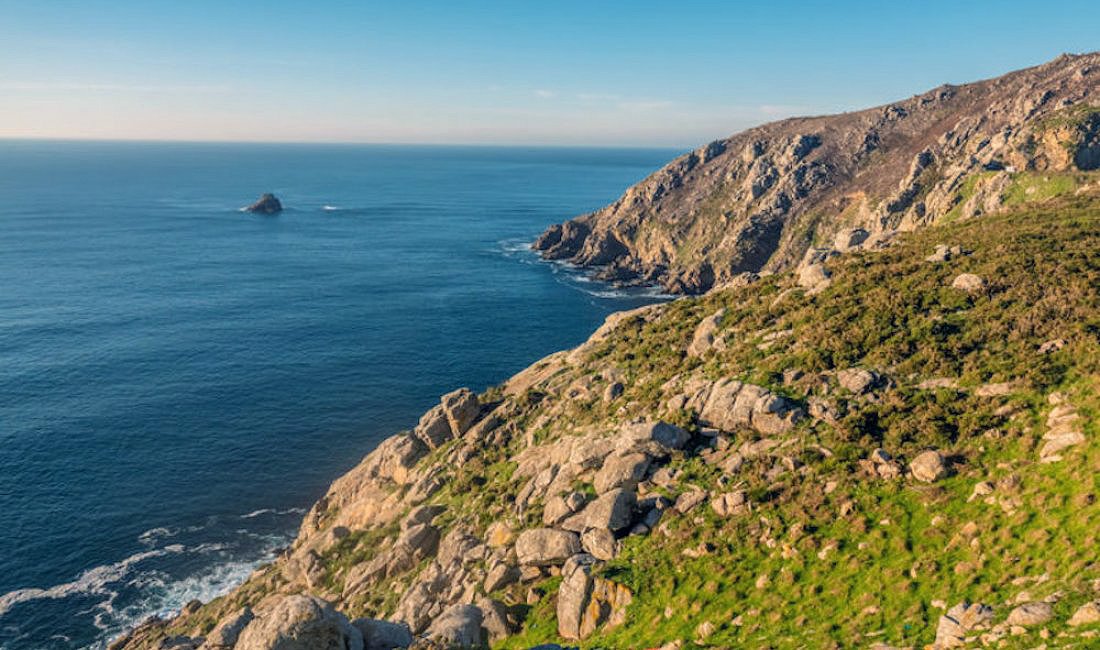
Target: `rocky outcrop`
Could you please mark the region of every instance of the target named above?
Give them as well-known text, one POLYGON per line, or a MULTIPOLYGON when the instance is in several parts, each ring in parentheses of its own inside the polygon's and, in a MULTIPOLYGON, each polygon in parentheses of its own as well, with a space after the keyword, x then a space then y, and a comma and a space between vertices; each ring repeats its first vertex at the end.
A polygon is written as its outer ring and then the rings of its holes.
POLYGON ((314 596, 304 595, 289 595, 281 598, 265 609, 256 612, 256 617, 240 632, 234 650, 363 650, 363 634, 341 614, 335 611, 330 604, 314 596))
MULTIPOLYGON (((611 205, 547 229, 533 245, 547 259, 567 260, 593 269, 598 278, 624 283, 655 283, 674 293, 702 293, 743 273, 794 268, 815 240, 829 241, 838 252, 871 246, 877 237, 926 225, 950 215, 968 218, 999 210, 1013 174, 1031 170, 1047 172, 1089 170, 1100 167, 1100 73, 1100 53, 1060 57, 1046 64, 962 86, 943 86, 893 104, 840 115, 796 118, 756 127, 685 154, 632 187, 611 205)), ((812 264, 799 279, 807 289, 825 285, 828 270, 812 264)))
POLYGON ((256 214, 273 215, 282 211, 283 207, 279 199, 270 193, 265 193, 255 202, 244 209, 245 211, 256 214))
POLYGON ((562 584, 559 590, 557 608, 558 632, 563 638, 577 640, 585 638, 601 627, 613 627, 624 622, 625 609, 632 600, 632 594, 626 587, 609 580, 593 575, 593 568, 598 560, 590 555, 580 554, 570 558, 562 570, 562 584))

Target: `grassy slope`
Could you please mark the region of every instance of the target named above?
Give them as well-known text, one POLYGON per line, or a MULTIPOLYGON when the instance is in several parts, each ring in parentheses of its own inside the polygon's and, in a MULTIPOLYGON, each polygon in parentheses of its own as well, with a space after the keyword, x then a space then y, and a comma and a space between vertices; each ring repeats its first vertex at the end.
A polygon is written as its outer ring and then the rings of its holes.
MULTIPOLYGON (((860 366, 886 371, 897 383, 876 404, 850 400, 847 416, 837 426, 806 424, 793 451, 811 470, 804 476, 789 472, 772 481, 764 475, 774 461, 746 465, 732 480, 745 483, 760 502, 752 516, 720 521, 707 508, 670 520, 670 536, 632 537, 604 573, 628 584, 637 594, 626 626, 587 641, 585 647, 645 647, 676 639, 692 640, 702 620, 716 625, 710 645, 740 647, 845 647, 879 641, 908 645, 931 642, 940 611, 930 602, 972 600, 998 605, 998 621, 1010 608, 1004 604, 1025 589, 1035 598, 1065 590, 1050 631, 1057 634, 1100 576, 1100 506, 1095 501, 1100 454, 1096 424, 1100 387, 1100 210, 1081 201, 916 232, 888 252, 847 255, 834 263, 834 284, 818 296, 782 292, 783 278, 769 278, 750 288, 675 303, 661 320, 614 338, 598 354, 629 370, 626 398, 640 411, 659 412, 654 387, 694 364, 681 355, 694 323, 724 305, 732 347, 702 362, 706 375, 742 377, 804 400, 799 384, 783 385, 783 370, 822 371, 860 366), (955 458, 955 475, 932 486, 858 476, 853 463, 878 445, 905 459, 930 446, 946 450, 955 458), (1037 464, 1048 392, 1067 391, 1088 422, 1089 446, 1069 452, 1063 463, 1037 464), (1019 388, 1008 397, 982 398, 951 389, 918 390, 915 383, 937 377, 957 378, 961 387, 1016 380, 1019 388), (975 272, 990 281, 989 292, 973 298, 949 286, 960 272, 975 272), (941 265, 922 261, 936 243, 960 244, 973 254, 941 265), (994 504, 966 500, 979 480, 999 481, 994 504), (792 335, 764 352, 758 348, 761 332, 792 329, 792 335), (1038 355, 1037 346, 1052 338, 1066 338, 1070 344, 1055 354, 1038 355), (691 560, 680 553, 705 542, 715 547, 710 555, 691 560), (836 454, 826 461, 808 447, 817 442, 836 454), (846 500, 857 506, 848 518, 837 514, 846 500), (1043 575, 1050 579, 1034 586, 1014 583, 1043 575), (826 496, 823 485, 837 480, 838 488, 826 496), (976 535, 960 533, 972 521, 976 535)), ((553 608, 549 602, 533 609, 525 634, 503 645, 520 647, 554 637, 553 608)), ((714 487, 726 478, 694 456, 674 461, 697 486, 714 487)), ((1025 634, 1008 647, 1031 647, 1036 636, 1025 634)), ((605 417, 593 401, 594 420, 605 417)), ((583 404, 574 419, 587 420, 583 404)))
MULTIPOLYGON (((1080 198, 1012 214, 985 217, 911 233, 887 251, 845 255, 832 261, 833 285, 815 297, 790 288, 790 276, 770 276, 749 287, 673 302, 655 322, 629 321, 577 367, 568 368, 538 390, 506 401, 513 436, 507 444, 485 446, 464 464, 446 467, 446 485, 429 501, 449 505, 437 525, 465 522, 481 534, 492 520, 535 526, 542 512, 537 506, 515 520, 510 503, 524 483, 512 480, 512 457, 530 440, 540 441, 594 428, 609 428, 634 416, 659 417, 691 427, 692 414, 667 412, 660 387, 674 376, 691 373, 739 378, 767 386, 803 404, 822 389, 816 374, 861 365, 884 373, 895 382, 873 402, 848 396, 831 381, 830 399, 848 413, 834 425, 805 420, 782 452, 804 464, 804 471, 775 474, 776 459, 750 459, 735 475, 726 476, 695 453, 678 454, 670 463, 684 472, 669 497, 691 485, 717 490, 748 489, 755 506, 752 515, 719 520, 707 506, 662 521, 666 531, 628 538, 621 556, 601 569, 604 574, 628 585, 636 594, 623 627, 596 632, 582 647, 645 648, 680 639, 690 646, 702 621, 715 625, 706 645, 726 647, 820 648, 931 643, 941 611, 932 602, 982 601, 996 606, 1000 622, 1021 590, 1038 599, 1062 590, 1055 621, 1046 626, 1057 646, 1066 618, 1095 591, 1090 581, 1100 580, 1098 474, 1100 463, 1100 204, 1080 198), (955 475, 931 485, 873 479, 859 473, 856 462, 880 446, 904 460, 931 446, 952 455, 955 475), (1065 391, 1084 416, 1089 443, 1067 452, 1060 464, 1037 463, 1049 392, 1065 391), (696 323, 721 307, 729 309, 723 327, 729 347, 699 360, 684 355, 696 323), (974 272, 989 281, 989 291, 972 297, 949 287, 954 276, 974 272), (973 254, 939 265, 922 261, 936 244, 960 245, 973 254), (1011 396, 978 398, 967 388, 1001 381, 1019 382, 1011 396), (622 375, 626 393, 608 405, 600 396, 613 367, 622 375), (944 377, 956 379, 963 390, 915 388, 921 380, 944 377), (977 481, 998 483, 991 500, 967 500, 977 481), (1040 343, 1062 337, 1069 345, 1050 355, 1037 354, 1040 343), (790 329, 792 334, 761 350, 764 334, 790 329), (711 552, 693 560, 681 552, 707 543, 711 552), (806 376, 784 384, 783 372, 796 368, 806 376), (816 444, 833 452, 823 458, 816 444)), ((555 577, 534 586, 546 595, 532 607, 525 604, 528 584, 495 594, 526 619, 523 631, 498 645, 519 649, 556 639, 555 577)), ((225 614, 280 587, 277 572, 268 569, 229 597, 215 600, 196 614, 152 631, 151 639, 170 633, 203 633, 225 614)), ((328 590, 339 594, 347 568, 373 557, 386 530, 356 532, 326 554, 328 590)), ((378 585, 340 607, 351 617, 390 615, 407 577, 378 585)), ((1032 647, 1039 641, 1035 633, 1010 638, 1007 647, 1032 647)), ((446 457, 454 441, 425 461, 446 457)), ((483 400, 502 399, 492 390, 483 400)))

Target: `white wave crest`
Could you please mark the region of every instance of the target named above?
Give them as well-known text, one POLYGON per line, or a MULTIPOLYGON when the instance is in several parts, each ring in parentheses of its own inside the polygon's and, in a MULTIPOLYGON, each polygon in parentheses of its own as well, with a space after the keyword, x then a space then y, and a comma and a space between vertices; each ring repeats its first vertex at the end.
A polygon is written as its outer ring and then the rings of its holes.
POLYGON ((0 596, 0 616, 4 615, 13 607, 24 602, 41 599, 58 599, 80 594, 94 594, 111 595, 106 586, 111 583, 119 581, 128 574, 134 565, 144 560, 182 551, 183 546, 173 545, 162 549, 140 552, 113 564, 95 567, 86 571, 76 580, 46 588, 28 588, 16 590, 0 596))
POLYGON ((295 507, 281 510, 272 508, 265 508, 253 511, 249 513, 240 516, 241 518, 248 519, 257 517, 268 514, 272 514, 280 516, 295 514, 303 514, 307 511, 305 508, 295 507))

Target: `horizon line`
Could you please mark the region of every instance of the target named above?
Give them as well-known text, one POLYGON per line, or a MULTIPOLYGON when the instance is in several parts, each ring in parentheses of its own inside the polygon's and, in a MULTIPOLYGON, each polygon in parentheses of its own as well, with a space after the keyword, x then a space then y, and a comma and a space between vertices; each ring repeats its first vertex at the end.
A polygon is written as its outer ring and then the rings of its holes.
POLYGON ((73 143, 130 144, 185 144, 206 145, 211 144, 322 146, 390 146, 423 147, 541 148, 580 149, 660 149, 690 151, 706 144, 684 145, 638 144, 580 144, 537 142, 478 142, 448 141, 436 142, 349 140, 345 141, 329 140, 244 140, 145 138, 105 138, 83 137, 31 136, 0 136, 0 142, 40 142, 73 143))

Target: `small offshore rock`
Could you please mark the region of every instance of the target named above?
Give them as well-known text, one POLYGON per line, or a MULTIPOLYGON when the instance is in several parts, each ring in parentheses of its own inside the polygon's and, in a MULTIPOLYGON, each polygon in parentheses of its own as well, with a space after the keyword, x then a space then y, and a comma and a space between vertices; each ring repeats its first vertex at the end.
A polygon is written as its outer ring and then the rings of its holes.
POLYGON ((282 211, 283 207, 279 199, 270 193, 264 193, 257 201, 245 208, 246 212, 257 214, 273 215, 282 211))

